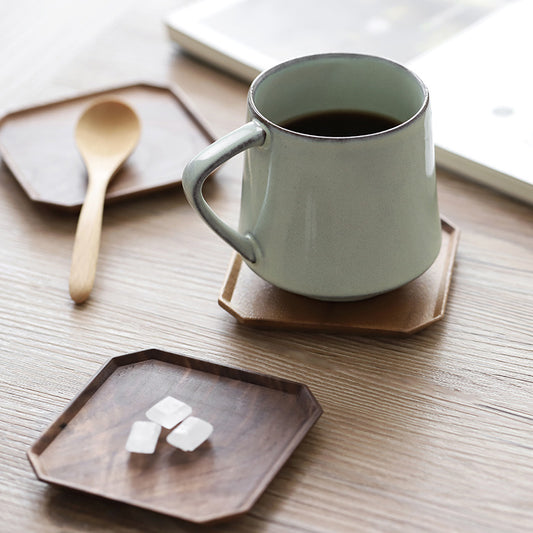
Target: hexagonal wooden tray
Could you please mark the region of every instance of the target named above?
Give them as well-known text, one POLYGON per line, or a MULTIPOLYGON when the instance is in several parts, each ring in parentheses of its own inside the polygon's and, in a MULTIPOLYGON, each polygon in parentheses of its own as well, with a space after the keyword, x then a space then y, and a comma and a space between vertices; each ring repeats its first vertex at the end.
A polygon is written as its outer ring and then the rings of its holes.
POLYGON ((261 279, 249 269, 239 256, 234 256, 219 299, 219 304, 241 323, 252 326, 268 328, 311 330, 315 331, 383 335, 407 335, 415 333, 440 319, 444 315, 460 231, 449 221, 442 218, 442 244, 440 252, 434 263, 424 274, 401 288, 367 300, 352 302, 328 302, 311 299, 284 291, 261 279))
POLYGON ((38 478, 49 483, 75 489, 198 523, 208 523, 233 517, 248 511, 323 412, 306 385, 153 349, 112 358, 58 418, 31 447, 28 456, 38 478), (188 453, 175 449, 164 440, 169 430, 163 429, 155 453, 151 455, 130 454, 124 449, 132 422, 145 419, 144 412, 167 394, 192 405, 194 414, 212 423, 215 429, 209 440, 193 452, 188 453))
POLYGON ((180 182, 183 169, 188 161, 202 149, 213 141, 213 136, 206 125, 192 109, 179 89, 141 83, 86 94, 72 98, 9 113, 0 120, 0 153, 15 177, 32 201, 76 212, 84 201, 87 183, 87 173, 74 141, 74 132, 78 116, 95 100, 107 97, 119 98, 130 104, 140 117, 142 129, 140 141, 133 154, 111 182, 107 190, 106 201, 118 200, 173 186, 180 182))

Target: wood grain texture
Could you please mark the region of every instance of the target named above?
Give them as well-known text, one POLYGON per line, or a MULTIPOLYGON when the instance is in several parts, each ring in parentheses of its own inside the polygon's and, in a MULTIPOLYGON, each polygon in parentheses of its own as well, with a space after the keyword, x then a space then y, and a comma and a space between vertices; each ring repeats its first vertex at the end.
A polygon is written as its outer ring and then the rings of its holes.
MULTIPOLYGON (((527 206, 439 170, 438 176, 440 209, 462 229, 445 317, 424 331, 405 339, 258 330, 239 325, 216 303, 232 253, 191 210, 179 188, 109 206, 104 215, 98 285, 87 303, 76 308, 68 297, 68 277, 76 217, 32 203, 3 163, 0 171, 0 505, 3 530, 16 533, 98 532, 135 533, 197 532, 197 526, 148 511, 64 489, 55 489, 37 480, 26 457, 27 450, 109 357, 154 347, 307 383, 325 412, 252 509, 242 517, 207 531, 242 533, 388 531, 523 532, 533 530, 533 333, 533 211, 527 206)), ((17 107, 141 79, 178 83, 219 136, 245 122, 246 85, 176 52, 165 37, 160 18, 179 3, 169 0, 146 2, 116 1, 126 15, 115 23, 94 14, 89 18, 96 26, 74 25, 69 17, 76 2, 63 2, 66 10, 55 9, 52 28, 69 30, 65 46, 51 46, 55 56, 36 63, 32 80, 28 67, 44 45, 39 33, 49 29, 31 19, 22 0, 9 16, 0 18, 1 29, 26 28, 25 37, 16 40, 19 60, 3 64, 3 76, 10 84, 0 85, 0 108, 10 107, 16 94, 17 107), (73 53, 73 26, 81 43, 93 42, 73 53)), ((241 169, 238 160, 225 167, 205 186, 210 205, 233 225, 238 219, 241 169)), ((108 2, 90 2, 95 11, 108 2)))

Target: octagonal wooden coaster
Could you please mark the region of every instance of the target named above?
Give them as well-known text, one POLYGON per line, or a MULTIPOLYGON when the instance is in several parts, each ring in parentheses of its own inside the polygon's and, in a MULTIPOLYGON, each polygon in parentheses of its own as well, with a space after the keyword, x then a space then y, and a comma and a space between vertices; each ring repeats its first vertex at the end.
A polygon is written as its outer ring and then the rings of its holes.
POLYGON ((321 407, 305 385, 270 376, 224 366, 193 358, 153 349, 112 358, 32 446, 27 455, 38 478, 49 483, 78 490, 198 523, 209 523, 231 518, 244 513, 250 509, 322 413, 321 407), (154 455, 129 453, 124 449, 133 421, 146 420, 145 411, 168 394, 190 405, 193 414, 211 423, 215 428, 210 438, 193 452, 184 452, 173 447, 164 440, 169 431, 163 428, 154 455))
POLYGON ((449 221, 442 218, 442 244, 440 252, 432 266, 422 275, 406 285, 395 290, 370 299, 353 302, 328 302, 315 300, 287 292, 268 283, 251 271, 238 255, 233 257, 218 303, 241 323, 256 327, 364 334, 407 335, 417 332, 438 320, 444 315, 460 231, 449 221))
POLYGON ((141 83, 86 94, 72 98, 9 113, 0 120, 0 153, 15 177, 32 201, 71 211, 78 211, 84 200, 87 184, 87 174, 74 140, 75 126, 80 115, 95 100, 111 97, 121 99, 130 105, 140 117, 142 130, 140 141, 134 152, 110 183, 106 196, 107 202, 123 199, 174 186, 181 182, 181 174, 187 162, 202 149, 213 141, 214 137, 200 117, 195 113, 177 88, 141 83))

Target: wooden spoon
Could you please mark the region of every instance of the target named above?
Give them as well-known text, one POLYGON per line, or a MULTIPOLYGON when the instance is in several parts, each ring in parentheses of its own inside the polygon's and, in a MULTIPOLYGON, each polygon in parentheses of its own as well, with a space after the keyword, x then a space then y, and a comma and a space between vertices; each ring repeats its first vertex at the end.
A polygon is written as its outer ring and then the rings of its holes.
POLYGON ((134 149, 139 139, 141 127, 139 119, 135 112, 126 104, 117 100, 106 100, 95 103, 84 112, 78 122, 75 133, 76 143, 84 161, 88 172, 88 188, 78 221, 73 252, 69 286, 71 298, 77 303, 83 303, 88 297, 94 284, 100 241, 104 201, 107 187, 111 179, 134 149))

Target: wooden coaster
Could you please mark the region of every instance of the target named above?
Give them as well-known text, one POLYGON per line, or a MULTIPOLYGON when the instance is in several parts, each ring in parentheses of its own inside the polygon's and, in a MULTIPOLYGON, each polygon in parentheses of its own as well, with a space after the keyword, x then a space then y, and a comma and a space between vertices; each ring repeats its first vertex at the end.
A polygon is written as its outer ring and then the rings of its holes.
POLYGON ((142 130, 139 143, 132 155, 111 182, 107 190, 106 201, 123 199, 174 186, 181 181, 181 174, 187 162, 203 148, 213 142, 214 138, 204 123, 191 109, 183 95, 166 87, 140 83, 83 95, 73 98, 9 113, 0 120, 0 154, 31 200, 70 211, 78 211, 84 200, 87 184, 87 174, 74 140, 75 127, 80 114, 95 100, 109 97, 121 99, 130 105, 140 117, 142 130))
POLYGON ((313 331, 370 334, 408 335, 416 332, 439 320, 444 314, 460 232, 450 221, 442 219, 442 244, 440 252, 432 266, 420 277, 398 289, 370 299, 353 302, 328 302, 315 300, 284 291, 263 280, 250 270, 238 255, 233 258, 218 303, 241 323, 252 326, 268 328, 313 330, 313 331))
POLYGON ((228 367, 180 355, 153 349, 112 358, 32 446, 27 455, 38 478, 49 483, 78 490, 198 523, 207 523, 232 518, 250 509, 322 413, 321 407, 305 385, 266 375, 228 367), (165 441, 169 430, 163 429, 154 453, 147 455, 126 452, 125 446, 133 421, 146 420, 145 411, 168 394, 190 405, 195 415, 211 423, 215 428, 208 440, 192 452, 184 452, 173 447, 165 441))

